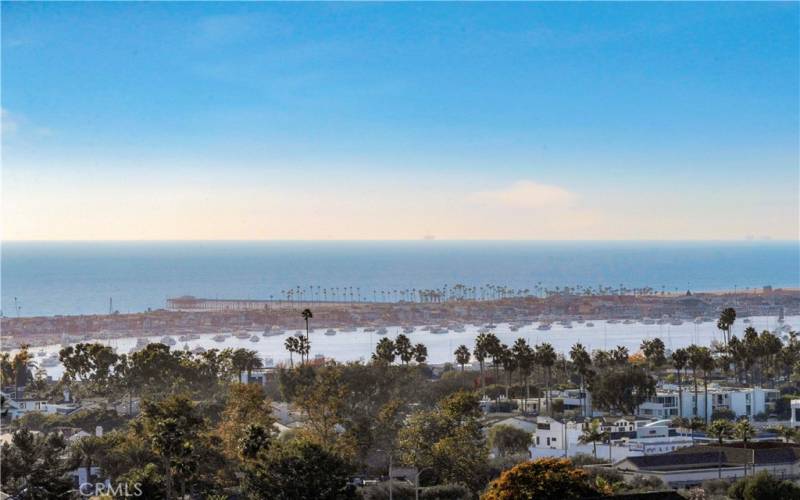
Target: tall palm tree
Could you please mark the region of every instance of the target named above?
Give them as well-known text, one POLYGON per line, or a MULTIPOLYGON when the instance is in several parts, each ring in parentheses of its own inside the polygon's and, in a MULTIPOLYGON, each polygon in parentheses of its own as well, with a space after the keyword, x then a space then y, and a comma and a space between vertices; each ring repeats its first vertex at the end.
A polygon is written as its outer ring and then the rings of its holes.
POLYGON ((534 360, 534 352, 524 338, 518 338, 512 347, 512 353, 516 360, 517 367, 525 387, 525 393, 523 405, 523 409, 527 411, 527 404, 530 397, 530 376, 533 370, 534 360))
POLYGON ((570 349, 570 358, 580 377, 581 381, 581 389, 582 411, 584 417, 586 417, 587 412, 586 405, 586 376, 590 366, 591 366, 591 357, 585 347, 581 343, 577 343, 570 349))
MULTIPOLYGON (((313 313, 309 308, 305 308, 301 313, 302 316, 305 322, 306 330, 305 345, 304 347, 308 346, 308 350, 310 353, 309 325, 309 320, 313 318, 313 313)), ((305 361, 308 361, 307 356, 305 361)), ((308 353, 306 351, 306 356, 308 353)))
POLYGON ((682 405, 682 374, 687 365, 689 357, 688 351, 683 348, 679 348, 672 353, 671 358, 673 367, 676 371, 677 381, 679 396, 679 417, 684 417, 682 405))
POLYGON ((714 405, 710 405, 708 399, 708 384, 709 374, 712 372, 716 365, 715 361, 708 347, 700 347, 699 352, 698 367, 703 371, 704 393, 704 415, 706 424, 708 424, 710 420, 710 409, 714 405))
POLYGON ((703 356, 698 345, 693 344, 686 348, 689 355, 688 364, 692 371, 692 375, 694 386, 694 393, 693 416, 697 418, 698 414, 699 396, 697 371, 699 369, 702 361, 703 356))
POLYGON ((506 344, 501 344, 501 361, 506 378, 505 391, 505 396, 508 401, 509 397, 509 391, 511 383, 511 377, 513 373, 517 368, 516 360, 512 352, 506 344))
POLYGON ((726 344, 729 342, 731 334, 732 327, 736 319, 736 313, 735 309, 731 308, 725 308, 721 313, 719 319, 717 323, 717 328, 723 331, 724 338, 726 344))
POLYGON ((305 322, 306 328, 306 340, 310 339, 309 338, 309 321, 312 317, 313 319, 313 314, 311 310, 307 308, 303 310, 301 314, 305 322))
POLYGON ((309 361, 309 357, 310 351, 310 342, 306 336, 298 338, 297 353, 301 355, 301 364, 309 361))
POLYGON ((492 363, 495 374, 494 384, 499 383, 499 370, 503 354, 502 345, 498 337, 492 333, 487 334, 488 341, 487 352, 492 359, 492 363))
POLYGON ((550 396, 552 369, 556 361, 557 357, 556 353, 552 345, 548 343, 544 343, 536 346, 536 361, 545 369, 546 375, 546 383, 547 391, 545 396, 545 400, 548 410, 548 414, 552 414, 552 409, 551 407, 550 396))
POLYGON ((480 375, 482 394, 485 398, 485 378, 484 367, 486 358, 488 355, 488 349, 490 342, 487 334, 481 333, 476 337, 475 344, 473 351, 473 355, 479 363, 480 375))
POLYGON ((456 361, 461 367, 463 373, 466 364, 470 361, 471 354, 469 350, 466 345, 461 345, 454 351, 456 361))

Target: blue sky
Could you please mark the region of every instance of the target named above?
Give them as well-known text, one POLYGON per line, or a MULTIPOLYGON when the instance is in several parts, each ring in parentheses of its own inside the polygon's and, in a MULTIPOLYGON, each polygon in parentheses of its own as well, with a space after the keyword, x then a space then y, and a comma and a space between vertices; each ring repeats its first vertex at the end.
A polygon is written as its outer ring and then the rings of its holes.
POLYGON ((2 3, 3 239, 416 239, 426 235, 458 239, 797 239, 798 232, 798 60, 798 3, 521 4, 183 3, 2 3))

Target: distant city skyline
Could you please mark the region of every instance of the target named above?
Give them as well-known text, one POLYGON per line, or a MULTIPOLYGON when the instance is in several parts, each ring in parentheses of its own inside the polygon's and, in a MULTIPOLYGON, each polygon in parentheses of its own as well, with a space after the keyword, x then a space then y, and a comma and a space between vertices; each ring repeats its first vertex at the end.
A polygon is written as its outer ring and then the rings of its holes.
POLYGON ((2 239, 6 240, 325 240, 329 239, 674 240, 797 240, 800 229, 800 5, 796 3, 506 3, 502 4, 242 3, 3 3, 2 11, 2 239))

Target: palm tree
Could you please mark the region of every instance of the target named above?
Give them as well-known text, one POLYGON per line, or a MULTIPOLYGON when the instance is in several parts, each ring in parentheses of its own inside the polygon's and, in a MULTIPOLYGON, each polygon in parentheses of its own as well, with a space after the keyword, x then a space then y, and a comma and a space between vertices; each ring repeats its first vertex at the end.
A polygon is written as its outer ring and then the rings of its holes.
POLYGON ((716 419, 707 428, 707 434, 712 437, 718 440, 720 447, 725 439, 732 439, 734 436, 734 426, 730 421, 723 419, 716 419))
POLYGON ((372 357, 374 361, 380 361, 389 364, 394 362, 396 354, 395 355, 396 350, 394 342, 387 338, 383 338, 377 343, 375 352, 372 357))
POLYGON ((105 448, 105 444, 101 438, 96 436, 87 436, 77 441, 72 447, 73 454, 76 459, 85 466, 86 472, 86 482, 91 482, 91 470, 94 459, 98 457, 105 448))
POLYGON ((285 341, 284 345, 286 349, 290 355, 290 367, 293 368, 293 353, 299 352, 299 339, 293 336, 289 336, 285 341))
POLYGON ((706 424, 710 423, 710 418, 713 405, 710 403, 708 393, 708 386, 709 376, 716 367, 716 362, 709 348, 704 346, 701 350, 702 354, 700 361, 700 367, 703 371, 704 395, 704 412, 706 424))
POLYGON ((688 421, 688 428, 691 433, 692 442, 694 445, 695 436, 695 432, 705 429, 705 422, 699 418, 694 417, 688 421))
POLYGON ((550 399, 550 396, 552 368, 556 361, 557 356, 552 345, 548 343, 544 343, 536 346, 536 359, 539 364, 545 368, 546 376, 546 382, 547 392, 545 396, 546 403, 548 410, 548 414, 552 414, 550 399))
POLYGON ((722 450, 721 448, 725 439, 731 439, 734 434, 734 427, 732 423, 727 420, 719 419, 711 423, 707 430, 708 435, 717 439, 720 447, 718 450, 718 478, 721 479, 722 457, 722 450))
POLYGON ((679 396, 679 416, 683 418, 682 399, 682 374, 687 365, 689 357, 687 350, 683 348, 680 348, 673 352, 671 356, 673 368, 676 370, 677 381, 679 396))
POLYGON ((301 337, 297 339, 298 343, 297 351, 301 356, 301 363, 308 362, 309 358, 310 350, 310 342, 307 337, 301 337))
POLYGON ((475 344, 473 351, 473 355, 479 364, 482 394, 485 398, 485 379, 484 368, 485 360, 488 354, 488 346, 490 342, 487 334, 481 333, 476 337, 475 344))
POLYGON ((488 341, 487 352, 492 359, 492 363, 495 373, 495 378, 494 383, 497 384, 499 379, 499 373, 500 361, 503 355, 502 345, 498 337, 492 333, 487 334, 488 341))
POLYGON ((699 396, 697 372, 701 365, 703 357, 700 347, 692 343, 687 349, 689 356, 688 364, 692 371, 692 376, 694 384, 694 395, 693 416, 695 417, 699 416, 698 412, 699 396))
POLYGON ((512 353, 516 359, 516 363, 524 384, 525 386, 525 393, 523 406, 524 410, 527 410, 527 403, 530 397, 530 387, 529 380, 533 369, 534 361, 534 352, 530 347, 524 338, 518 338, 512 347, 512 353))
POLYGON ((255 370, 263 368, 263 362, 259 355, 257 351, 251 350, 247 350, 244 359, 244 367, 246 371, 249 383, 249 380, 253 370, 255 370))
POLYGON ((423 363, 427 360, 428 352, 427 348, 423 343, 419 343, 414 346, 413 351, 414 360, 419 364, 423 363))
POLYGON ((586 376, 590 366, 591 366, 591 357, 585 347, 581 343, 577 343, 570 349, 570 358, 577 371, 580 376, 581 382, 581 395, 583 415, 585 417, 587 413, 586 404, 586 376))
POLYGON ((731 333, 732 327, 736 319, 736 313, 735 309, 731 308, 725 308, 721 313, 719 319, 717 323, 717 328, 723 331, 724 338, 726 344, 729 342, 731 333))
POLYGON ((309 338, 309 321, 312 317, 313 319, 313 314, 311 310, 307 308, 301 312, 301 314, 305 322, 306 328, 306 339, 308 342, 309 338))
POLYGON ((509 398, 509 390, 511 383, 511 377, 513 373, 517 368, 516 358, 506 344, 502 344, 500 348, 501 352, 501 361, 506 378, 505 396, 508 401, 509 398))
POLYGON ((744 447, 746 450, 749 439, 755 436, 756 430, 752 425, 748 419, 744 418, 735 423, 735 434, 736 438, 742 440, 744 444, 744 447))
POLYGON ((461 367, 463 373, 466 364, 470 361, 471 354, 469 350, 466 345, 460 345, 454 352, 457 364, 458 363, 461 367))
POLYGON ((789 427, 783 425, 779 425, 779 426, 769 429, 772 433, 773 432, 781 437, 782 441, 787 443, 795 441, 798 437, 798 431, 789 427))
POLYGON ((395 352, 400 358, 403 363, 407 365, 413 358, 414 354, 414 349, 409 338, 405 334, 401 334, 396 337, 394 344, 395 346, 395 352))
POLYGON ((595 459, 597 459, 597 454, 596 443, 604 441, 608 437, 609 433, 607 431, 601 430, 600 422, 596 419, 591 421, 589 425, 585 427, 582 434, 579 439, 580 444, 585 444, 592 443, 593 447, 593 454, 595 459))
MULTIPOLYGON (((755 436, 756 430, 752 425, 748 419, 744 418, 735 423, 734 433, 737 439, 743 440, 744 449, 747 449, 748 442, 751 438, 755 436)), ((744 465, 744 475, 747 476, 747 462, 744 465)))

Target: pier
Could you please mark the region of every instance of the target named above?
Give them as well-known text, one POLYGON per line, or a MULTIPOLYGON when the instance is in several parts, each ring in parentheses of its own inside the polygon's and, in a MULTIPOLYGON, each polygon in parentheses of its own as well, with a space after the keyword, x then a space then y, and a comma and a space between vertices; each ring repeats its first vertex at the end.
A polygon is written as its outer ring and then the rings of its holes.
POLYGON ((316 305, 339 307, 351 306, 355 304, 362 304, 366 302, 304 299, 300 300, 270 299, 218 299, 202 298, 190 296, 167 298, 166 305, 167 310, 182 311, 247 311, 271 309, 294 309, 316 305))

